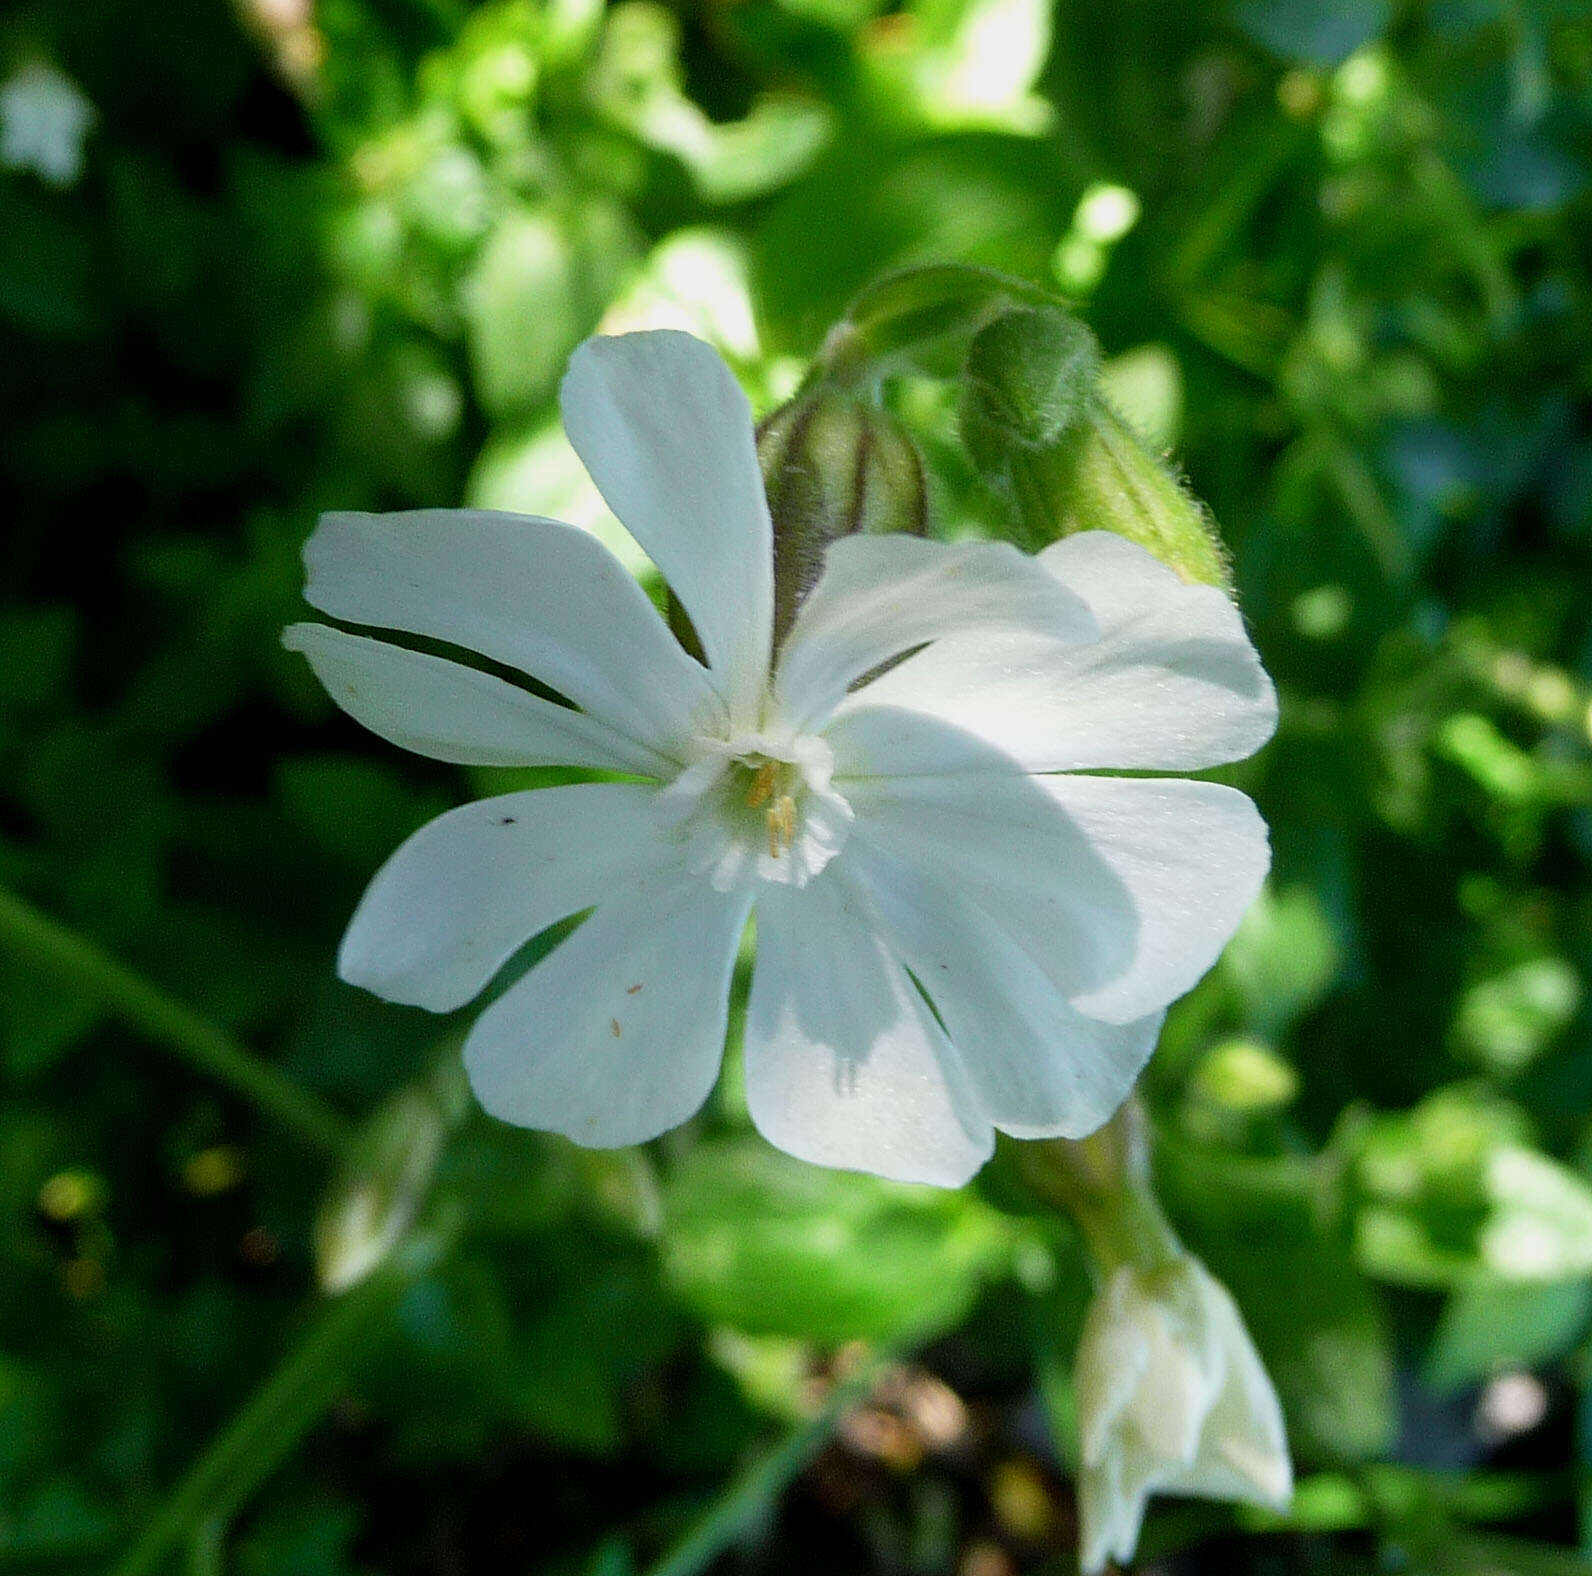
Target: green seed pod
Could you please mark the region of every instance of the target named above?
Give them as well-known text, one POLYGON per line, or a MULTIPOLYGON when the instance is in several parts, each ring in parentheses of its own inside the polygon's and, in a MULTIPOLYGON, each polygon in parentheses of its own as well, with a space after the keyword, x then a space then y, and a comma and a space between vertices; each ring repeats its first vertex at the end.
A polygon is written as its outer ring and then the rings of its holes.
POLYGON ((758 428, 757 443, 773 523, 775 568, 775 645, 784 641, 800 605, 819 578, 829 542, 853 533, 926 532, 927 494, 922 461, 909 435, 887 411, 822 387, 773 412, 758 428))

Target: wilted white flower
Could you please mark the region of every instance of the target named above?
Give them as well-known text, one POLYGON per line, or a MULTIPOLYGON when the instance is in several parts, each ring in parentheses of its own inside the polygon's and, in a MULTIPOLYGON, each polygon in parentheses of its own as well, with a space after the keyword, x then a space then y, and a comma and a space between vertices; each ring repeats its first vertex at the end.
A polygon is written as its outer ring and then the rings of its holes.
POLYGON ((1148 1495, 1161 1492, 1282 1507, 1292 1494, 1292 1476, 1283 1420, 1276 1394, 1230 1295, 1196 1259, 1186 1255, 1159 1269, 1117 1268, 1087 1315, 1075 1365, 1082 1462, 1079 1495, 1082 1536, 1081 1566, 1086 1575, 1102 1569, 1108 1559, 1127 1563, 1136 1548, 1148 1495))
POLYGON ((82 173, 84 141, 96 117, 92 105, 70 79, 50 65, 36 61, 23 67, 0 86, 0 164, 12 169, 31 170, 49 184, 63 187, 73 185, 82 173))
POLYGON ((1233 607, 1218 590, 1185 584, 1140 549, 1110 534, 1082 534, 1029 558, 1008 545, 865 535, 840 540, 778 653, 772 649, 772 535, 747 402, 717 354, 686 334, 659 331, 591 340, 575 354, 561 394, 567 434, 608 503, 657 565, 691 619, 707 662, 689 656, 635 582, 590 534, 547 520, 471 511, 325 516, 306 547, 308 601, 331 618, 473 652, 541 689, 394 640, 308 622, 287 631, 339 705, 390 742, 443 760, 504 767, 555 764, 605 769, 631 778, 511 793, 451 810, 416 833, 375 877, 342 942, 341 975, 387 998, 446 1012, 474 998, 528 939, 560 919, 595 911, 477 1019, 464 1049, 473 1089, 496 1116, 602 1147, 647 1140, 695 1113, 716 1081, 732 970, 754 905, 758 948, 745 1029, 746 1091, 753 1120, 771 1141, 804 1159, 906 1179, 959 1185, 990 1155, 995 1127, 1024 1136, 1086 1134, 1119 1105, 1153 1047, 1164 1007, 1205 973, 1257 890, 1269 860, 1264 825, 1246 796, 1209 782, 1093 776, 1101 768, 1193 769, 1247 755, 1273 731, 1275 698, 1233 607))

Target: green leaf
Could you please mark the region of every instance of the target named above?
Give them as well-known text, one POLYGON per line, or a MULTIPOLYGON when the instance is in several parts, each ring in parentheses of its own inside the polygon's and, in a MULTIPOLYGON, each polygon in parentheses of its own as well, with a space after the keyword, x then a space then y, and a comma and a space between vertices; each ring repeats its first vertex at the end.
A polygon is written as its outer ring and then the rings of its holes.
POLYGON ((1580 974, 1565 959, 1548 956, 1525 961, 1476 983, 1461 997, 1454 1025, 1454 1037, 1463 1051, 1501 1074, 1517 1073, 1537 1058, 1571 1022, 1583 998, 1580 974))
POLYGON ((463 295, 479 397, 490 415, 500 418, 528 414, 552 397, 572 349, 591 331, 638 251, 629 219, 614 205, 594 200, 565 217, 548 210, 516 212, 497 226, 465 284, 463 295))
POLYGON ((91 998, 62 990, 57 982, 39 975, 9 958, 0 955, 0 1050, 6 1070, 19 1082, 25 1082, 49 1070, 68 1054, 103 1017, 101 1006, 91 998))
POLYGON ((1005 1265, 1012 1245, 1012 1228, 1004 1218, 971 1195, 896 1184, 804 1165, 756 1141, 715 1143, 692 1152, 671 1177, 665 1195, 665 1269, 676 1290, 702 1317, 752 1333, 792 1335, 826 1343, 905 1336, 921 1340, 952 1326, 964 1315, 985 1279, 1005 1265))
POLYGON ((1573 1172, 1530 1147, 1527 1125, 1516 1108, 1459 1087, 1439 1091, 1408 1113, 1373 1118, 1345 1136, 1356 1190, 1355 1253, 1366 1272, 1397 1283, 1435 1288, 1455 1286, 1474 1277, 1542 1284, 1592 1273, 1592 1187, 1573 1172))
POLYGON ((79 632, 78 614, 66 605, 0 611, 0 716, 40 708, 57 701, 64 690, 75 655, 79 632))
POLYGON ((413 831, 448 807, 445 798, 433 792, 417 793, 404 783, 395 765, 350 754, 286 757, 277 768, 278 789, 288 814, 316 839, 329 854, 359 868, 373 868, 413 831))
POLYGON ((1335 65, 1385 31, 1391 18, 1390 0, 1241 0, 1232 14, 1238 27, 1252 38, 1279 55, 1319 65, 1335 65))
POLYGON ((611 10, 593 86, 593 96, 607 117, 653 150, 675 156, 686 166, 702 199, 711 203, 736 202, 774 190, 806 171, 829 137, 834 121, 823 103, 781 95, 760 97, 740 120, 715 123, 694 100, 685 95, 679 63, 680 25, 672 13, 648 0, 627 0, 611 10))
POLYGON ((1448 1298, 1423 1371, 1427 1383, 1438 1390, 1457 1390, 1481 1381, 1500 1366, 1534 1367, 1565 1355, 1592 1319, 1592 1280, 1569 1280, 1540 1284, 1479 1281, 1463 1285, 1448 1298))

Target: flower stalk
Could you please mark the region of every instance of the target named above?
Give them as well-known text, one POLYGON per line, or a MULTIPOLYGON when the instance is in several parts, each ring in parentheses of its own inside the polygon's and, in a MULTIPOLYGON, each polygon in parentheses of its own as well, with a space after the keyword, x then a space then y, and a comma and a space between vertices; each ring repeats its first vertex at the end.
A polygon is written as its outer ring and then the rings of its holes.
POLYGON ((1184 1251, 1155 1194, 1150 1178, 1147 1120, 1137 1097, 1130 1097, 1112 1119, 1090 1136, 1075 1140, 1056 1138, 1018 1144, 1019 1169, 1033 1192, 1071 1218, 1084 1240, 1097 1278, 1103 1282, 1122 1265, 1150 1272, 1175 1261, 1184 1251))
POLYGON ((110 1576, 154 1576, 185 1543, 211 1541, 287 1457, 322 1414, 418 1274, 433 1262, 419 1255, 415 1263, 390 1264, 345 1297, 319 1305, 291 1351, 196 1460, 112 1570, 110 1576))

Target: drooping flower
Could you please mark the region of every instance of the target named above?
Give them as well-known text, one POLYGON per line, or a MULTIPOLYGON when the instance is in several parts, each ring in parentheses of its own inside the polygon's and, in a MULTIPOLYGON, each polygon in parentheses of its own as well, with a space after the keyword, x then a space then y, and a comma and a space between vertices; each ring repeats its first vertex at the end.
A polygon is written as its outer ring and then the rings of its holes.
POLYGON ((390 742, 449 762, 598 768, 632 778, 516 792, 455 808, 415 833, 374 878, 343 940, 339 972, 385 998, 447 1012, 473 999, 529 937, 591 909, 578 928, 480 1014, 463 1053, 476 1096, 498 1117, 602 1147, 641 1142, 690 1117, 710 1093, 721 1060, 732 966, 754 907, 757 950, 745 1028, 746 1091, 753 1121, 777 1146, 817 1163, 958 1185, 990 1155, 995 1127, 1023 1136, 1087 1134, 1122 1101, 1154 1045, 1164 1007, 1206 972, 1257 890, 1269 860, 1264 825, 1245 795, 1205 781, 1095 776, 1102 769, 1191 770, 1248 755, 1272 733, 1275 697, 1231 603, 1216 589, 1186 585, 1142 550, 1110 534, 1081 534, 1030 558, 1005 544, 862 535, 837 541, 780 650, 772 651, 772 535, 747 401, 715 352, 687 335, 664 331, 590 340, 576 352, 561 392, 566 431, 600 491, 661 572, 693 623, 706 663, 689 656, 635 582, 591 535, 553 521, 472 511, 327 515, 307 543, 307 600, 331 619, 469 651, 539 688, 380 636, 309 622, 286 632, 340 706, 390 742))
POLYGON ((1292 1493, 1292 1474, 1282 1414, 1274 1389, 1230 1295, 1197 1259, 1187 1255, 1156 1269, 1121 1266, 1101 1290, 1087 1316, 1076 1359, 1076 1386, 1082 1459, 1079 1492, 1083 1571, 1090 1576, 1112 1559, 1125 1564, 1135 1551, 1149 1494, 1160 1492, 1283 1507, 1292 1493))
POLYGON ((94 108, 70 79, 50 65, 37 60, 21 68, 0 87, 0 164, 10 169, 33 170, 45 183, 63 188, 74 184, 82 173, 84 142, 96 118, 94 108))

